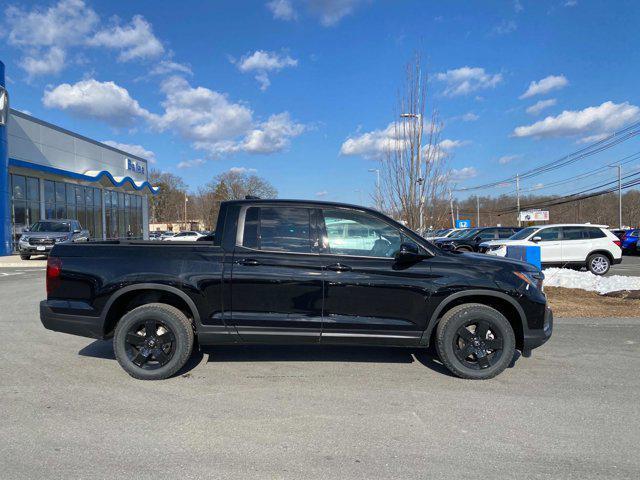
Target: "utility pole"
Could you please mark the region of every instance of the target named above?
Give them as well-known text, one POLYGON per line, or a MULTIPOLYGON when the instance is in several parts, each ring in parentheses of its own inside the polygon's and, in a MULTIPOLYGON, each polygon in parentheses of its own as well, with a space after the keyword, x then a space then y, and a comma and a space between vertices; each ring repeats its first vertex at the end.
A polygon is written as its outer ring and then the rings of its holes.
POLYGON ((184 200, 184 220, 185 230, 188 230, 187 223, 187 206, 188 198, 186 193, 185 191, 184 200))
POLYGON ((458 222, 459 218, 459 206, 460 205, 456 204, 456 219, 458 222))
POLYGON ((455 228, 454 214, 453 207, 452 191, 450 187, 449 189, 450 203, 451 216, 452 228, 455 228))
POLYGON ((479 198, 476 194, 476 210, 477 218, 476 227, 479 227, 480 225, 480 207, 479 198))
POLYGON ((618 163, 617 167, 618 171, 618 180, 619 212, 619 228, 621 229, 623 228, 622 217, 622 198, 621 177, 621 169, 622 165, 618 163))
POLYGON ((516 186, 517 206, 517 218, 518 226, 521 226, 520 215, 520 187, 519 176, 520 175, 516 174, 516 186))

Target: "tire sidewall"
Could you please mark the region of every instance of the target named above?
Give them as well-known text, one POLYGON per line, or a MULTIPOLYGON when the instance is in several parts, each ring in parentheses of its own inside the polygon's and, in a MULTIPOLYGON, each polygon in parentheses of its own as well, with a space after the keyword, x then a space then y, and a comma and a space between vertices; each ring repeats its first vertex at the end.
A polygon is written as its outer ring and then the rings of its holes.
POLYGON ((443 323, 441 322, 438 327, 438 352, 443 362, 454 374, 463 378, 474 379, 486 379, 494 377, 503 371, 511 362, 515 353, 515 335, 512 327, 507 319, 495 309, 481 305, 470 305, 466 308, 461 308, 443 323), (459 360, 454 352, 453 341, 457 331, 460 327, 471 320, 483 320, 488 322, 493 330, 497 330, 502 337, 503 343, 502 355, 497 363, 485 369, 477 370, 468 367, 459 360))
POLYGON ((611 262, 609 258, 605 255, 603 254, 597 253, 589 256, 587 260, 587 267, 588 271, 595 275, 601 276, 607 274, 611 266, 611 262), (600 273, 597 273, 592 270, 592 268, 591 264, 594 259, 600 257, 604 259, 607 263, 607 268, 604 272, 600 273))
POLYGON ((179 316, 185 317, 179 310, 172 307, 164 306, 144 305, 129 312, 119 321, 116 327, 113 341, 115 356, 122 368, 135 378, 149 380, 162 379, 172 376, 185 364, 186 360, 190 357, 193 345, 193 334, 189 335, 184 322, 179 316), (160 368, 152 370, 147 370, 136 365, 129 358, 126 351, 126 334, 134 324, 143 322, 148 319, 152 319, 162 322, 171 330, 175 339, 175 350, 173 356, 169 362, 160 368))

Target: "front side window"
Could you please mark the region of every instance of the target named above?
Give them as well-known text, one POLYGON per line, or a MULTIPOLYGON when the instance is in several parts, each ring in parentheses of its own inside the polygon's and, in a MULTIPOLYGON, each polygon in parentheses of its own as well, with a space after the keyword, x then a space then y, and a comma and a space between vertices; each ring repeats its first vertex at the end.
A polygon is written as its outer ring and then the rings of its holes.
POLYGON ((481 241, 482 240, 490 240, 495 238, 496 232, 495 230, 485 230, 480 232, 479 232, 477 236, 479 236, 481 241))
POLYGON ((323 240, 324 246, 328 253, 342 255, 347 255, 371 257, 385 257, 392 258, 398 250, 403 241, 409 241, 398 229, 375 217, 361 212, 337 209, 328 209, 323 211, 324 220, 326 228, 326 236, 323 240))
POLYGON ((245 223, 243 235, 243 246, 268 251, 302 253, 312 253, 312 245, 310 219, 310 210, 306 208, 292 207, 250 207, 245 214, 245 223))
POLYGON ((560 240, 560 233, 561 229, 557 227, 552 228, 548 228, 540 230, 535 236, 541 237, 541 241, 555 241, 560 240))

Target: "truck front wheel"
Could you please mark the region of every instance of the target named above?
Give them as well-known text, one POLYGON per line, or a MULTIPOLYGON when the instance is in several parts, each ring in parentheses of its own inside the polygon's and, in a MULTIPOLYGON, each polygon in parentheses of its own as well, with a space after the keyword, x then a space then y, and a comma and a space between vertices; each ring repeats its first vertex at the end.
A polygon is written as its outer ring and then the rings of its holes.
POLYGON ((438 324, 436 334, 436 345, 439 357, 445 366, 456 376, 467 379, 488 379, 494 377, 503 371, 512 361, 515 351, 515 335, 512 327, 507 319, 495 309, 482 304, 469 303, 457 306, 448 311, 442 318, 438 324))
POLYGON ((190 320, 178 309, 170 305, 159 303, 150 303, 136 308, 125 314, 116 326, 114 337, 114 347, 115 355, 122 368, 134 378, 145 380, 158 380, 167 378, 173 375, 186 364, 192 352, 194 341, 194 332, 190 320))

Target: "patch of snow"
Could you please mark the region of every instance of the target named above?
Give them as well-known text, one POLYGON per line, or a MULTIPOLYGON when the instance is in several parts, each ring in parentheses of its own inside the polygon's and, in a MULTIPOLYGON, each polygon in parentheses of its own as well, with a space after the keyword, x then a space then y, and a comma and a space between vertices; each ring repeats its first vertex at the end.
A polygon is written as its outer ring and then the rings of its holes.
POLYGON ((548 268, 543 271, 545 276, 544 285, 551 287, 559 287, 580 289, 597 292, 601 294, 617 291, 626 290, 640 290, 640 277, 623 276, 619 275, 603 276, 598 276, 588 271, 579 271, 561 268, 548 268))

